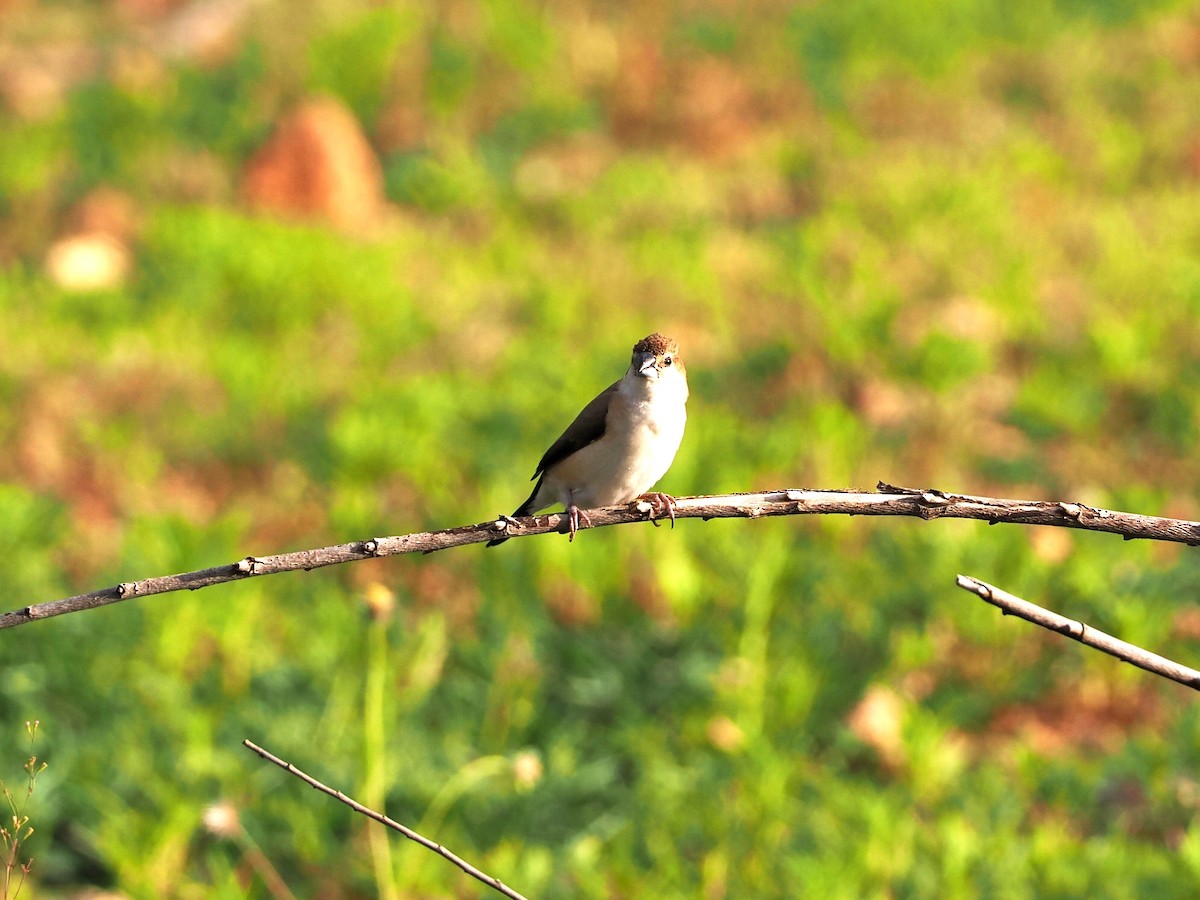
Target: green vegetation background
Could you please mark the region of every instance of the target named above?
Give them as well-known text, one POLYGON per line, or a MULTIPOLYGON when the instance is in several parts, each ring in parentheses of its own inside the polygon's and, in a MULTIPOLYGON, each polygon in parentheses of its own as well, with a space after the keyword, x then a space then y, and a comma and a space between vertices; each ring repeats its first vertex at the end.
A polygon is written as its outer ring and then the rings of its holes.
MULTIPOLYGON (((1200 338, 1200 10, 1178 3, 1085 0, 666 4, 269 3, 255 5, 228 54, 207 63, 167 57, 113 3, 15 4, 0 21, 7 47, 77 42, 94 50, 95 68, 48 116, 0 112, 0 577, 6 608, 242 557, 483 520, 521 501, 534 460, 581 404, 620 373, 632 342, 658 328, 681 339, 693 388, 688 436, 663 489, 682 494, 785 487, 871 487, 878 481, 1197 517, 1200 338), (236 196, 240 168, 299 98, 336 95, 359 119, 383 163, 393 216, 375 231, 354 236, 248 213, 236 196), (124 288, 65 292, 43 273, 46 250, 75 200, 100 185, 132 196, 138 213, 134 269, 124 288)), ((35 897, 91 882, 139 897, 268 896, 246 859, 252 840, 299 896, 479 896, 486 892, 437 857, 394 840, 240 748, 247 737, 433 837, 532 897, 1194 896, 1200 879, 1200 715, 1191 693, 998 614, 952 587, 955 573, 974 574, 1170 656, 1197 661, 1195 553, 1106 537, 972 523, 799 519, 635 527, 363 564, 121 604, 0 634, 0 776, 19 784, 27 718, 42 721, 37 753, 50 762, 33 800, 35 897), (228 839, 203 827, 206 808, 238 812, 245 833, 228 839), (392 593, 395 613, 371 618, 366 600, 392 593)))

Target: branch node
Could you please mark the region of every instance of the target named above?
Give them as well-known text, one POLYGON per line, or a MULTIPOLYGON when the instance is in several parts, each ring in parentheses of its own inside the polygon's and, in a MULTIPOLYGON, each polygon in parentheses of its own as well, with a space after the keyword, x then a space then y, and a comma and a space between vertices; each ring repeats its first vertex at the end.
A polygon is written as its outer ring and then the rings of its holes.
POLYGON ((904 493, 910 493, 918 498, 917 512, 921 519, 930 520, 940 517, 945 509, 952 504, 953 500, 940 491, 936 490, 929 490, 918 493, 906 491, 904 493))
POLYGON ((248 575, 254 575, 258 574, 258 568, 261 564, 260 560, 252 556, 247 556, 235 564, 235 569, 239 574, 248 575))

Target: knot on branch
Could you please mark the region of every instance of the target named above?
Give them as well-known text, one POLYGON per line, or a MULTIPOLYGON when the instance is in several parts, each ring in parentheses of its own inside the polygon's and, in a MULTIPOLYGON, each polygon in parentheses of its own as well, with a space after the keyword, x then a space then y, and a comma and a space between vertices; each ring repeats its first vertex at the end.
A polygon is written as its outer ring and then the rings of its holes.
POLYGON ((261 564, 260 560, 252 556, 248 556, 234 564, 234 569, 238 574, 250 576, 259 574, 258 568, 261 564))
POLYGON ((930 489, 920 493, 917 497, 917 512, 922 519, 929 520, 940 517, 943 513, 954 501, 951 497, 936 489, 930 489))
POLYGON ((1073 520, 1082 523, 1086 523, 1090 521, 1110 519, 1113 515, 1109 510, 1094 508, 1082 503, 1070 502, 1061 502, 1057 505, 1064 515, 1073 520))

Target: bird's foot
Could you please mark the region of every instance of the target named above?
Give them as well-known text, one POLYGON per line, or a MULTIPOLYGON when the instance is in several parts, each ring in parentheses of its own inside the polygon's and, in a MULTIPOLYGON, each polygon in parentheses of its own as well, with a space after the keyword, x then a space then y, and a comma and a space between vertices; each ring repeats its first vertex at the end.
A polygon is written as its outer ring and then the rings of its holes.
POLYGON ((575 536, 580 527, 591 527, 591 522, 587 514, 578 507, 573 504, 567 507, 569 541, 573 542, 575 536))
POLYGON ((636 499, 649 504, 648 518, 656 528, 660 525, 658 521, 663 515, 664 510, 669 518, 673 529, 675 523, 676 513, 676 501, 674 497, 663 492, 646 492, 636 499))

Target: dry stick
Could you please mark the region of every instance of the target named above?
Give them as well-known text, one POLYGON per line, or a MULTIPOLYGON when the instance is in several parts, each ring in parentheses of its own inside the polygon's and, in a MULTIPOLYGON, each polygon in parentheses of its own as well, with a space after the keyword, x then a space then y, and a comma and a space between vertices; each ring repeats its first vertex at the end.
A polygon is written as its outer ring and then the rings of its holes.
POLYGON ((341 792, 322 783, 290 763, 283 760, 249 740, 243 740, 244 746, 320 791, 338 800, 358 812, 400 833, 411 840, 447 859, 467 874, 513 900, 528 900, 524 896, 506 885, 498 879, 483 872, 461 858, 445 847, 425 837, 383 814, 364 806, 341 792))
POLYGON ((1073 620, 1022 599, 985 582, 968 576, 958 575, 956 581, 957 585, 1000 609, 1004 615, 1012 614, 1032 623, 1064 635, 1143 669, 1200 691, 1200 671, 1191 668, 1104 633, 1079 621, 1073 620))
MULTIPOLYGON (((974 519, 995 523, 1056 526, 1118 534, 1123 537, 1200 544, 1200 522, 1096 509, 1080 503, 1005 499, 948 493, 932 489, 908 489, 880 483, 878 492, 810 490, 796 489, 676 498, 675 517, 710 519, 826 514, 974 519)), ((149 578, 59 600, 27 606, 0 616, 0 629, 130 599, 186 589, 192 590, 255 576, 315 568, 368 558, 441 550, 490 540, 502 534, 518 537, 566 530, 567 516, 561 513, 517 519, 513 525, 501 519, 438 531, 375 538, 334 546, 263 557, 247 557, 237 562, 183 574, 149 578)), ((586 512, 592 527, 644 522, 655 513, 651 503, 640 501, 622 507, 608 507, 586 512)))

